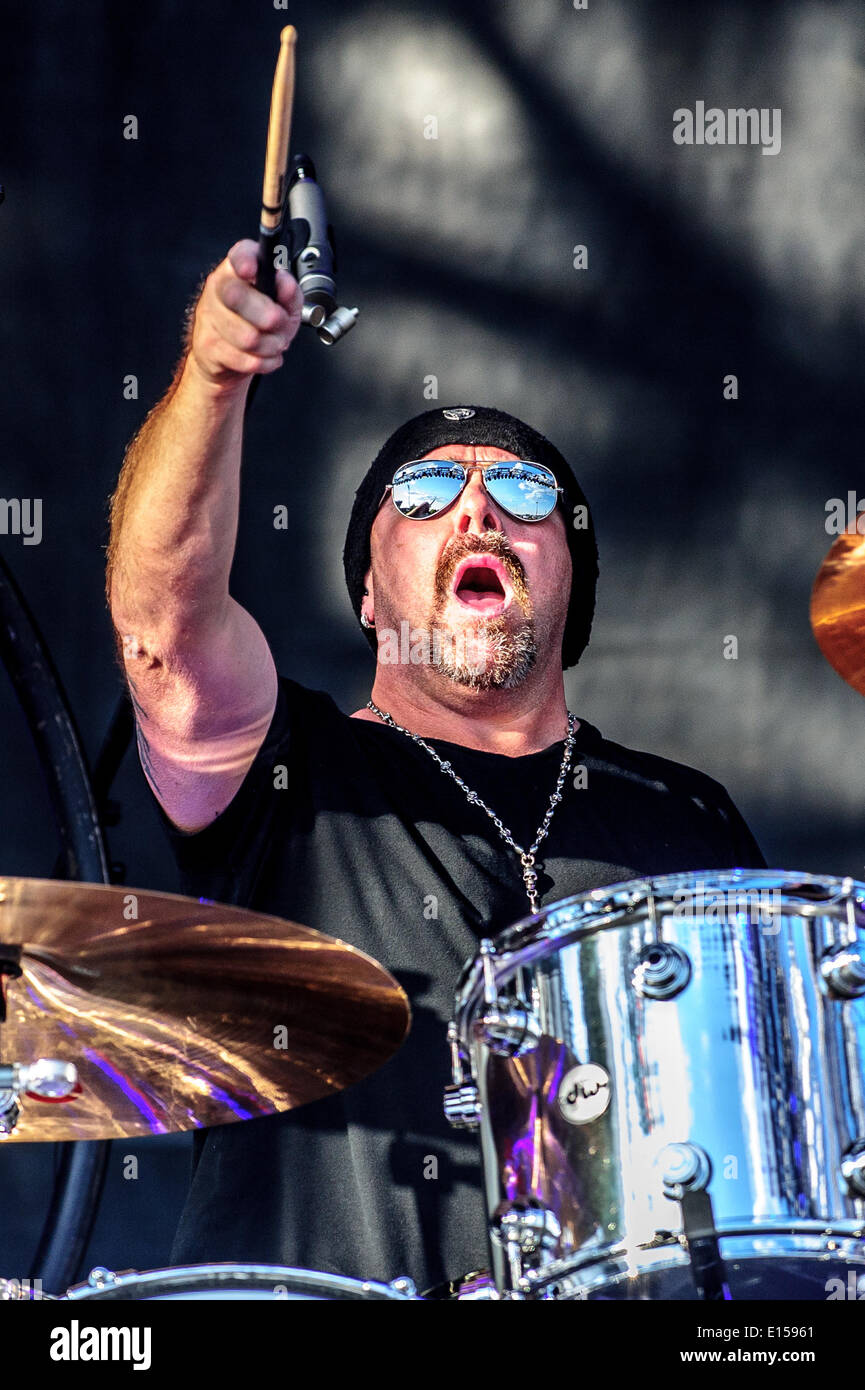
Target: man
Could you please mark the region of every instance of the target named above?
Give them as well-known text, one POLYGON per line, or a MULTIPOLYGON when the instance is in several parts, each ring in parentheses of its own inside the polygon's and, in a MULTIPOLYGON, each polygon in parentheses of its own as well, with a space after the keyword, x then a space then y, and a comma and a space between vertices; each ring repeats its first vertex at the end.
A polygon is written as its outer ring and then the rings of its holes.
POLYGON ((173 385, 128 451, 114 502, 109 571, 110 602, 135 707, 141 763, 166 817, 187 892, 250 905, 339 936, 374 956, 396 975, 412 999, 413 1023, 407 1043, 377 1074, 341 1095, 284 1116, 221 1127, 196 1137, 198 1162, 172 1258, 288 1263, 376 1280, 408 1274, 425 1288, 487 1264, 475 1138, 447 1131, 440 1095, 449 1077, 445 1032, 459 970, 484 937, 567 895, 645 874, 763 865, 759 849, 722 786, 692 769, 614 744, 566 710, 562 667, 577 662, 589 638, 598 556, 587 503, 566 461, 543 436, 509 415, 477 405, 431 410, 402 426, 385 445, 358 490, 345 547, 346 578, 356 614, 379 653, 369 705, 346 717, 328 697, 278 677, 265 638, 227 589, 236 533, 244 403, 253 374, 276 371, 301 322, 302 295, 290 274, 278 272, 276 304, 255 290, 256 245, 239 242, 205 283, 173 385))

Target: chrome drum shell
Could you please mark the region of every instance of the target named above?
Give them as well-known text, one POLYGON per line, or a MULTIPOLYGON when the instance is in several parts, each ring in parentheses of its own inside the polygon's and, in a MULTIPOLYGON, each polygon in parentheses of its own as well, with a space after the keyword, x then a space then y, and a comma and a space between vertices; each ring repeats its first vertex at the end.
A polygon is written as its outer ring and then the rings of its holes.
POLYGON ((464 1075, 476 1085, 493 1278, 503 1296, 696 1298, 680 1198, 689 1189, 708 1192, 732 1298, 827 1298, 828 1281, 865 1270, 865 884, 798 873, 732 870, 628 882, 564 900, 505 931, 466 967, 458 989, 450 1038, 464 1075), (532 1025, 510 1046, 490 1023, 524 1011, 532 1025))

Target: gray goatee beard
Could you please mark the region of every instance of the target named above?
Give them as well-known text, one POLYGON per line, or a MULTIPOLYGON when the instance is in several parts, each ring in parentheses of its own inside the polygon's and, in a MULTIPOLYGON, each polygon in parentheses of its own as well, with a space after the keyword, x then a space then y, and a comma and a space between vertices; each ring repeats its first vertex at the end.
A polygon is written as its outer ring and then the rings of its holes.
POLYGON ((518 687, 525 679, 535 664, 537 651, 533 621, 527 620, 515 631, 509 629, 501 619, 496 618, 476 626, 474 640, 445 629, 445 640, 433 644, 431 666, 460 686, 477 691, 506 690, 518 687))
POLYGON ((512 627, 504 615, 491 618, 478 617, 465 627, 454 628, 441 622, 441 605, 436 603, 428 628, 433 634, 429 662, 430 666, 464 688, 480 691, 513 689, 521 684, 535 665, 537 654, 536 630, 533 614, 524 612, 518 626, 512 627))

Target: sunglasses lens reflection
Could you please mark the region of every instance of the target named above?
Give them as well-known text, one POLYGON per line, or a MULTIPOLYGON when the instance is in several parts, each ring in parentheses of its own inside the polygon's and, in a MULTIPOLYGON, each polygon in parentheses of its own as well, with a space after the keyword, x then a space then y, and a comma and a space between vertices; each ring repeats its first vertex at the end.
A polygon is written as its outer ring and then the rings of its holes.
POLYGON ((523 467, 503 468, 488 468, 484 474, 484 482, 493 499, 511 515, 525 521, 541 520, 549 516, 556 506, 557 494, 555 478, 543 469, 523 467))
POLYGON ((433 517, 450 505, 460 493, 465 482, 464 469, 448 465, 440 467, 414 463, 406 465, 397 471, 393 481, 392 496, 397 509, 405 516, 415 519, 427 519, 433 517))

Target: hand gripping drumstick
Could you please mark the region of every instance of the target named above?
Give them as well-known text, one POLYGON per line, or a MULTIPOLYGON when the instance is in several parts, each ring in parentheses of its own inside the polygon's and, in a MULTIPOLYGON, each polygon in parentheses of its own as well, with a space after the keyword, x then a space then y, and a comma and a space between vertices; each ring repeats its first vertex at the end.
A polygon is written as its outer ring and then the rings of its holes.
POLYGON ((298 33, 290 24, 280 32, 280 50, 274 77, 270 110, 259 231, 257 288, 272 298, 276 298, 274 254, 282 232, 287 197, 291 222, 288 232, 292 270, 304 291, 303 322, 316 328, 321 341, 329 346, 343 337, 356 322, 359 310, 338 306, 333 275, 335 264, 332 229, 327 222, 323 196, 317 183, 314 168, 308 156, 298 156, 293 162, 291 179, 287 170, 295 83, 295 46, 298 33))
POLYGON ((259 234, 259 268, 256 287, 275 299, 275 278, 274 253, 282 224, 286 190, 289 147, 295 83, 295 47, 297 33, 293 25, 282 28, 280 39, 280 49, 273 81, 265 161, 259 234))

